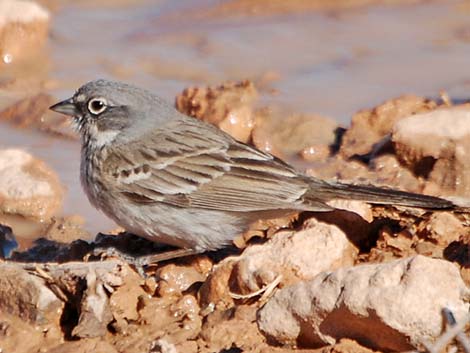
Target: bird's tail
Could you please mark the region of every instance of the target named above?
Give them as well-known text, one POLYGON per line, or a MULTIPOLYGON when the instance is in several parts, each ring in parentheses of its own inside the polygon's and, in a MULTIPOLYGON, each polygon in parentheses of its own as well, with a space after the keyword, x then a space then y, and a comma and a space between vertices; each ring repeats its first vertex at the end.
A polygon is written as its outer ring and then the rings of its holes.
POLYGON ((427 209, 454 209, 456 206, 452 201, 437 197, 413 193, 382 187, 378 187, 370 185, 362 185, 348 184, 336 182, 328 182, 321 180, 312 178, 310 181, 310 189, 305 196, 308 199, 311 193, 311 197, 324 202, 334 199, 342 199, 363 201, 374 204, 391 205, 415 207, 427 209))

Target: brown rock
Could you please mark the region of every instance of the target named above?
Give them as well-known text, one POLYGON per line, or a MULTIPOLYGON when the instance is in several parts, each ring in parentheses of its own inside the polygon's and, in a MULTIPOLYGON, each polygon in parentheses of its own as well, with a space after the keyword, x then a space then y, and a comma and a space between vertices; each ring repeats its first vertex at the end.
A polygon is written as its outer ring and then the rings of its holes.
POLYGON ((411 116, 396 123, 393 130, 392 138, 398 159, 419 176, 423 176, 439 186, 448 193, 454 193, 459 196, 470 196, 470 173, 467 167, 470 162, 470 108, 466 106, 457 106, 449 108, 441 109, 411 116))
POLYGON ((239 141, 246 142, 250 139, 251 133, 254 126, 254 118, 253 107, 258 95, 255 86, 249 81, 243 81, 237 83, 229 82, 216 87, 198 88, 195 87, 186 89, 176 98, 176 108, 183 113, 213 124, 231 135, 239 141))
POLYGON ((15 315, 7 314, 9 313, 0 310, 0 347, 3 352, 28 353, 32 352, 49 351, 48 349, 57 345, 63 340, 63 334, 60 328, 56 324, 44 325, 33 324, 15 315))
POLYGON ((36 276, 30 274, 14 264, 6 263, 0 263, 0 311, 9 313, 15 315, 24 320, 39 324, 52 323, 59 323, 61 312, 63 308, 63 304, 51 290, 46 285, 43 280, 36 276))
POLYGON ((310 168, 305 171, 307 175, 327 180, 338 180, 352 182, 367 180, 374 180, 374 173, 363 163, 355 160, 347 161, 339 155, 335 155, 322 163, 315 164, 315 168, 310 168))
POLYGON ((451 242, 449 245, 444 251, 444 256, 447 260, 455 262, 459 264, 463 268, 470 269, 470 234, 467 233, 459 238, 458 241, 451 242))
POLYGON ((374 218, 373 217, 372 208, 365 203, 358 201, 353 201, 333 200, 328 203, 335 207, 339 207, 335 210, 330 212, 322 212, 315 214, 314 218, 323 223, 339 228, 346 236, 350 243, 352 243, 358 249, 364 250, 370 248, 372 238, 373 240, 376 230, 372 222, 374 218))
POLYGON ((256 122, 252 137, 253 143, 257 148, 271 153, 281 158, 293 157, 298 155, 309 161, 324 161, 330 154, 330 147, 335 143, 338 126, 336 122, 331 119, 317 115, 312 115, 294 114, 279 110, 273 109, 263 109, 257 112, 256 122))
POLYGON ((75 139, 79 136, 71 129, 70 125, 71 119, 61 114, 50 111, 49 108, 57 100, 49 95, 44 93, 40 93, 31 96, 20 98, 11 98, 8 104, 2 104, 0 115, 0 120, 7 121, 18 127, 25 128, 33 128, 38 130, 55 134, 65 137, 75 139))
POLYGON ((455 215, 449 212, 438 212, 432 214, 430 218, 425 220, 419 224, 417 231, 419 237, 429 240, 442 247, 447 247, 451 242, 456 241, 463 235, 468 233, 467 229, 455 215))
POLYGON ((61 344, 47 351, 49 353, 96 353, 117 353, 118 351, 109 343, 103 340, 97 339, 85 339, 87 340, 72 341, 68 341, 61 344))
POLYGON ((340 269, 332 273, 326 272, 309 281, 301 282, 278 291, 259 312, 258 323, 261 330, 276 341, 286 344, 298 342, 307 347, 312 347, 335 343, 339 338, 352 338, 367 346, 382 350, 393 351, 411 350, 425 340, 430 340, 440 335, 443 325, 441 311, 443 307, 451 307, 458 322, 465 319, 468 314, 469 305, 467 300, 470 293, 463 281, 456 266, 446 261, 416 256, 410 258, 374 265, 365 265, 344 269, 340 269))
POLYGON ((0 150, 0 211, 5 213, 16 214, 26 217, 34 218, 38 220, 45 220, 49 218, 57 212, 61 206, 63 191, 59 183, 57 175, 41 161, 36 159, 28 153, 21 150, 13 149, 0 150))
POLYGON ((87 287, 83 295, 80 307, 79 323, 73 328, 72 335, 82 338, 91 338, 103 336, 107 333, 107 327, 113 318, 109 304, 108 297, 103 285, 103 282, 98 279, 95 272, 90 272, 86 277, 86 283, 87 287))
MULTIPOLYGON (((185 265, 168 264, 158 269, 156 274, 159 278, 157 291, 160 296, 173 295, 181 296, 183 292, 187 290, 195 283, 200 282, 204 282, 210 272, 207 270, 205 265, 201 265, 204 272, 201 273, 195 266, 194 268, 191 264, 185 265)), ((197 260, 198 264, 202 261, 197 260)), ((208 258, 205 259, 210 262, 208 258)))
POLYGON ((361 346, 357 341, 349 339, 341 339, 339 342, 334 345, 330 347, 325 348, 320 352, 325 353, 373 353, 374 351, 368 348, 361 346))
POLYGON ((414 249, 418 240, 416 236, 405 230, 395 234, 389 227, 385 226, 379 232, 379 236, 377 242, 376 249, 373 250, 379 250, 387 254, 382 254, 383 258, 377 257, 381 262, 395 258, 402 258, 414 255, 416 254, 416 250, 414 249))
POLYGON ((138 320, 139 316, 138 312, 139 306, 139 297, 147 295, 142 287, 143 281, 141 277, 135 272, 130 270, 125 272, 122 285, 117 288, 110 296, 109 301, 109 306, 115 321, 112 325, 115 330, 119 333, 125 334, 128 333, 128 327, 129 323, 138 320))
POLYGON ((428 100, 424 98, 415 96, 404 96, 390 100, 370 110, 364 110, 357 113, 353 116, 351 126, 344 135, 342 144, 340 150, 341 155, 348 158, 358 155, 363 155, 367 154, 373 150, 373 146, 381 141, 385 136, 391 132, 395 123, 400 120, 414 114, 428 111, 436 108, 437 104, 433 101, 428 100))
POLYGON ((209 315, 206 319, 201 332, 200 337, 203 341, 205 347, 202 350, 202 352, 218 352, 226 350, 236 347, 244 351, 251 351, 260 346, 265 340, 264 336, 259 331, 256 322, 256 308, 252 306, 242 305, 235 308, 224 311, 217 311, 209 315))
POLYGON ((0 1, 0 41, 1 65, 6 65, 14 63, 21 60, 32 60, 43 47, 47 39, 49 18, 48 12, 33 1, 10 0, 10 1, 0 1))
POLYGON ((358 215, 367 222, 373 222, 372 206, 362 201, 334 199, 330 201, 329 200, 328 204, 338 210, 343 210, 347 211, 352 212, 358 215))
POLYGON ((261 349, 260 353, 324 353, 371 353, 376 352, 362 346, 354 340, 348 339, 341 339, 339 342, 333 345, 321 348, 313 349, 301 349, 294 347, 295 348, 277 347, 270 346, 261 349))
POLYGON ((294 223, 298 220, 299 213, 292 213, 285 215, 287 216, 271 219, 261 219, 250 225, 249 229, 241 235, 237 237, 233 240, 234 245, 240 249, 246 248, 249 242, 254 238, 272 238, 272 236, 280 230, 292 228, 294 223))
POLYGON ((139 305, 139 322, 147 334, 150 341, 163 338, 170 343, 177 345, 189 339, 195 339, 199 333, 202 325, 202 319, 199 314, 200 309, 196 299, 193 295, 186 294, 181 297, 169 296, 159 298, 141 297, 139 305), (181 326, 186 329, 180 331, 181 326))
POLYGON ((392 187, 412 192, 422 193, 425 185, 422 178, 417 178, 410 170, 403 166, 395 155, 386 154, 377 157, 372 160, 371 167, 372 172, 369 178, 370 182, 376 185, 381 186, 392 187))
POLYGON ((215 309, 223 310, 231 307, 234 305, 234 301, 230 293, 229 280, 236 260, 232 258, 228 258, 223 261, 215 265, 211 273, 207 279, 203 284, 199 292, 200 302, 203 314, 212 312, 215 309))

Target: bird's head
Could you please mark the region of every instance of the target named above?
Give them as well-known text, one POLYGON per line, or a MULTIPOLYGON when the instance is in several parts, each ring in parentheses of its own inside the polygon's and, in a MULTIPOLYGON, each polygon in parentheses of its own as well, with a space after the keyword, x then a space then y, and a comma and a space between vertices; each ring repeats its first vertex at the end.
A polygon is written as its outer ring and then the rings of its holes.
POLYGON ((73 117, 75 127, 86 141, 95 143, 97 147, 101 147, 113 141, 120 136, 131 136, 140 132, 144 132, 153 126, 163 122, 174 110, 170 105, 151 93, 143 89, 123 83, 105 80, 96 80, 88 83, 79 88, 73 96, 50 107, 51 110, 73 117))

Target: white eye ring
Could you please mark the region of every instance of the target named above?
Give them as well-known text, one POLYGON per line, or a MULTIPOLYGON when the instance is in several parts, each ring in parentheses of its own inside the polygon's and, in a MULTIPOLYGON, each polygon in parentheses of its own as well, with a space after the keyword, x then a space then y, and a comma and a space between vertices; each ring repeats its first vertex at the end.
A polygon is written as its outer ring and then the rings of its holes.
POLYGON ((88 104, 88 108, 89 112, 95 115, 97 115, 101 113, 106 110, 107 106, 107 102, 106 99, 99 97, 101 98, 93 98, 89 100, 88 104))

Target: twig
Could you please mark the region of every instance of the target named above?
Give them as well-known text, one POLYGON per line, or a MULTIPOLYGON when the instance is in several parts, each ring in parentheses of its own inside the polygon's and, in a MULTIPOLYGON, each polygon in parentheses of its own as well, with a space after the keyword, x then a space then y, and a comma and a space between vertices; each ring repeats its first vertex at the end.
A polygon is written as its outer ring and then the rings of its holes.
POLYGON ((281 281, 282 279, 282 275, 278 275, 274 280, 262 288, 254 292, 247 294, 240 294, 229 292, 230 296, 234 299, 249 299, 262 294, 262 296, 260 300, 263 301, 267 299, 281 281))

